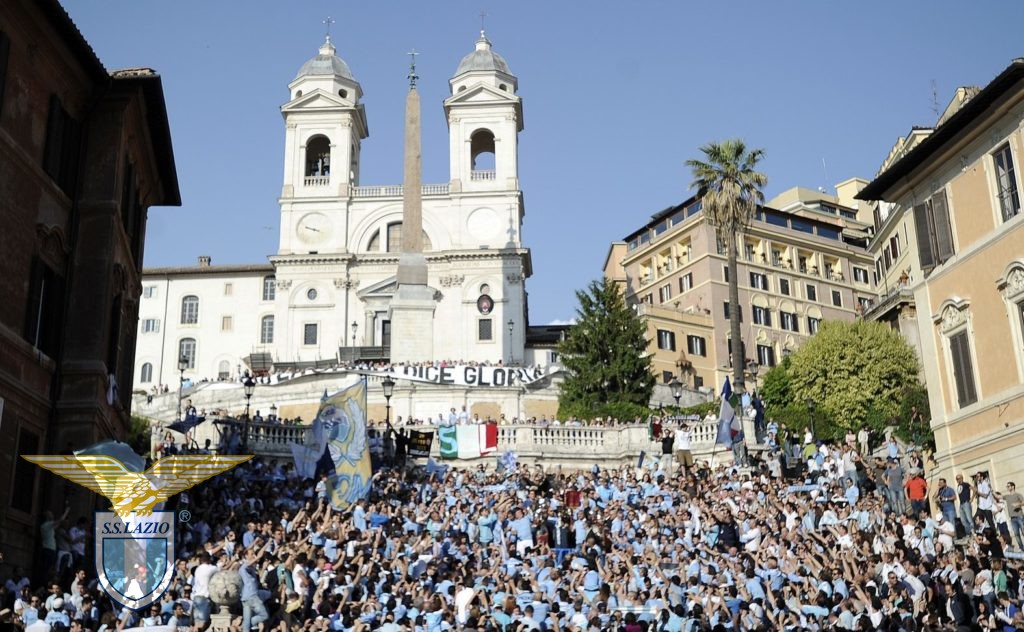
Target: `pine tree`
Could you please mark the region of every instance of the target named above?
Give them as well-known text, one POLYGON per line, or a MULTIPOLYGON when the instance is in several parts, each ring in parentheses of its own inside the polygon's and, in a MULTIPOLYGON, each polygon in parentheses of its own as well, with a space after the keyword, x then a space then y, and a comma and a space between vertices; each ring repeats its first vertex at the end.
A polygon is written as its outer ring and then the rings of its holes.
POLYGON ((585 418, 622 411, 621 418, 627 410, 637 411, 648 406, 655 380, 651 372, 650 357, 647 351, 646 326, 639 317, 626 303, 618 285, 602 279, 590 283, 587 289, 575 292, 579 303, 576 322, 559 345, 559 354, 567 373, 560 392, 559 407, 561 416, 576 415, 585 418))

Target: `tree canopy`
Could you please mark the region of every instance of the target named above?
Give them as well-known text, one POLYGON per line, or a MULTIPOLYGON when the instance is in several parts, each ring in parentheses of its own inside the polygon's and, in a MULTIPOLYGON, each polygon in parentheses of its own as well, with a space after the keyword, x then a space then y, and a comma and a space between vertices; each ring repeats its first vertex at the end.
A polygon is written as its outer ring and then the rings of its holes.
MULTIPOLYGON (((692 171, 694 178, 690 186, 702 200, 702 211, 710 223, 717 228, 720 238, 726 240, 729 274, 730 340, 740 341, 740 310, 735 308, 739 303, 738 292, 737 235, 750 221, 758 205, 764 202, 763 187, 767 185, 768 177, 754 168, 764 155, 762 148, 748 150, 743 140, 734 139, 721 142, 713 142, 700 147, 705 160, 689 160, 685 163, 692 171)), ((745 361, 742 344, 733 344, 731 354, 734 386, 739 389, 743 386, 745 361)))
MULTIPOLYGON (((921 408, 923 388, 918 381, 919 364, 915 352, 898 333, 883 323, 862 321, 851 322, 825 321, 815 335, 792 355, 765 375, 763 392, 768 414, 791 426, 808 422, 808 399, 813 403, 816 431, 819 436, 835 436, 863 426, 879 431, 890 425, 897 426, 906 435, 921 432, 906 425, 905 416, 910 399, 921 408)), ((921 410, 926 420, 928 412, 921 410)))
POLYGON ((559 397, 559 415, 564 416, 574 415, 586 418, 602 415, 629 416, 648 406, 654 385, 647 345, 646 326, 636 312, 627 305, 618 285, 602 279, 590 283, 586 290, 577 290, 576 296, 579 303, 576 322, 559 345, 559 354, 566 373, 559 397))

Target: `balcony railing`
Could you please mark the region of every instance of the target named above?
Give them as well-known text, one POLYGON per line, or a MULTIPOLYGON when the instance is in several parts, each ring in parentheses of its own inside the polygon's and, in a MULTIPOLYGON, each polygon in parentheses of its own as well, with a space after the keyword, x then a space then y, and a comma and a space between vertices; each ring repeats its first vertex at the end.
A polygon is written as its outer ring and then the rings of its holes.
MULTIPOLYGON (((404 190, 403 185, 382 185, 380 186, 355 186, 351 187, 351 197, 358 198, 391 197, 402 197, 404 190)), ((449 193, 449 184, 422 184, 421 189, 422 195, 445 195, 449 193)))
POLYGON ((388 360, 390 357, 390 346, 346 346, 339 348, 339 360, 342 362, 357 362, 365 360, 388 360))
POLYGON ((324 187, 330 185, 330 176, 306 176, 304 179, 304 185, 307 187, 324 187))
POLYGON ((471 181, 479 181, 496 180, 496 170, 472 170, 471 173, 471 181))

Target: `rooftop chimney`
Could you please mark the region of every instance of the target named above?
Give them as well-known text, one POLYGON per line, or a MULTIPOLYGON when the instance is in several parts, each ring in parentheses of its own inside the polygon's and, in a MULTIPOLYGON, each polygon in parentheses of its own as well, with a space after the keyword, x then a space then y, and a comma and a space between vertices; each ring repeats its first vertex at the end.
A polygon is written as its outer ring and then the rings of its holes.
POLYGON ((211 257, 207 255, 202 255, 198 257, 198 266, 202 268, 211 266, 211 257))

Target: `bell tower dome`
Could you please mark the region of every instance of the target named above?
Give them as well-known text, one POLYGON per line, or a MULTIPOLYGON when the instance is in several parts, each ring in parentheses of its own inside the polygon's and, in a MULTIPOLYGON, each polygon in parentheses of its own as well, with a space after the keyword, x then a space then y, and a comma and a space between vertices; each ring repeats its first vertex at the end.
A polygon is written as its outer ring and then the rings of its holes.
POLYGON ((517 93, 518 81, 503 57, 494 51, 486 33, 482 30, 473 51, 462 59, 449 83, 451 94, 444 102, 450 137, 450 186, 452 191, 493 191, 518 190, 518 133, 523 130, 522 103, 517 93))

